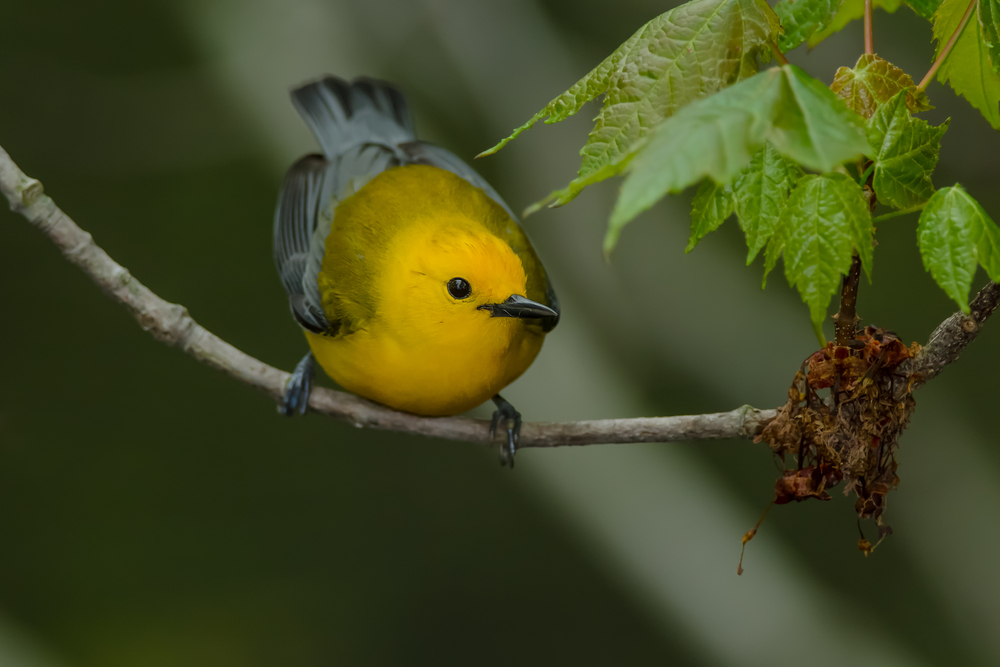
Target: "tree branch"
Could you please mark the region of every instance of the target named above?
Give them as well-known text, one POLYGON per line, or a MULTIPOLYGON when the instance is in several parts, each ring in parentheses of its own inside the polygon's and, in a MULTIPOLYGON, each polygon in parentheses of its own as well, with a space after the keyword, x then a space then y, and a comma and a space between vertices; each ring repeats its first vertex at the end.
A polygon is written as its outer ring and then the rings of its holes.
MULTIPOLYGON (((25 175, 0 146, 0 189, 13 209, 48 236, 68 260, 83 270, 107 295, 124 306, 155 339, 178 348, 203 363, 260 390, 277 400, 282 397, 289 374, 247 355, 198 325, 183 306, 165 301, 135 279, 126 269, 118 264, 44 194, 41 183, 25 175)), ((562 423, 524 423, 518 447, 548 447, 744 438, 751 439, 776 415, 776 410, 759 410, 746 405, 731 412, 684 416, 603 420, 562 423)), ((441 418, 422 417, 399 412, 350 394, 317 387, 310 393, 310 410, 352 423, 357 427, 388 430, 480 444, 492 444, 487 421, 451 417, 441 418)), ((990 282, 971 303, 971 317, 958 312, 938 327, 912 368, 926 382, 956 360, 1000 302, 1000 287, 990 282)))
MULTIPOLYGON (((9 201, 12 210, 21 214, 50 238, 68 260, 79 267, 110 297, 126 307, 143 328, 160 341, 178 348, 200 361, 262 391, 277 400, 282 397, 289 374, 266 364, 242 352, 199 325, 182 306, 165 301, 142 284, 94 243, 90 234, 82 230, 44 194, 41 183, 25 175, 0 147, 0 189, 9 201)), ((566 423, 524 423, 518 447, 547 447, 711 439, 752 438, 774 414, 776 410, 758 410, 746 406, 730 412, 704 415, 589 421, 566 423)), ((350 422, 360 428, 373 428, 490 445, 489 421, 458 418, 430 418, 401 413, 350 394, 317 387, 310 393, 310 410, 350 422)))
MULTIPOLYGON (((843 346, 855 339, 857 331, 857 324, 860 319, 857 314, 857 302, 861 271, 861 261, 858 253, 854 251, 849 272, 843 277, 840 307, 834 317, 835 325, 835 341, 837 345, 843 346)), ((874 211, 877 203, 876 194, 872 185, 873 181, 873 173, 870 169, 872 163, 869 161, 860 172, 868 174, 864 187, 864 191, 868 202, 870 213, 874 211)), ((870 11, 870 3, 865 7, 870 11)))
POLYGON ((961 353, 977 336, 986 320, 1000 305, 1000 285, 992 281, 983 287, 970 304, 970 313, 957 312, 945 320, 935 329, 923 350, 911 361, 900 366, 900 371, 919 376, 915 386, 919 386, 934 378, 948 365, 957 361, 961 353))
POLYGON ((855 252, 852 259, 852 263, 848 273, 842 280, 842 290, 840 308, 834 317, 835 325, 835 343, 842 347, 855 338, 859 319, 856 312, 857 299, 860 280, 861 264, 859 254, 855 252))

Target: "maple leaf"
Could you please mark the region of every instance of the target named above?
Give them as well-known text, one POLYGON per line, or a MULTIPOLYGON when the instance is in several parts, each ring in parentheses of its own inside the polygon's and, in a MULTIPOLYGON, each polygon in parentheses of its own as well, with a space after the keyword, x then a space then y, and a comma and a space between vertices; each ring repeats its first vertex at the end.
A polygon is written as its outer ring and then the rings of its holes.
POLYGON ((1000 230, 979 204, 959 184, 936 191, 920 214, 917 230, 917 238, 924 266, 936 281, 964 312, 969 313, 968 296, 977 263, 983 266, 992 281, 1000 280, 1000 230))
MULTIPOLYGON (((937 78, 942 83, 947 81, 958 94, 964 97, 981 112, 994 129, 1000 129, 1000 81, 989 57, 990 46, 979 21, 969 21, 938 71, 937 78)), ((944 0, 934 15, 933 35, 938 42, 936 56, 940 55, 943 48, 958 28, 969 5, 969 0, 944 0)))
POLYGON ((872 117, 868 127, 868 138, 875 152, 872 156, 875 162, 873 185, 880 201, 902 209, 925 203, 934 193, 931 177, 938 161, 941 138, 948 126, 948 121, 937 127, 932 126, 925 121, 911 117, 906 106, 906 91, 899 91, 893 99, 880 107, 872 117))
POLYGON ((906 105, 912 113, 919 113, 933 108, 924 92, 917 89, 910 76, 894 65, 874 54, 862 54, 854 68, 841 67, 837 72, 830 89, 844 100, 848 107, 867 119, 872 117, 880 106, 888 102, 901 91, 906 91, 906 105))

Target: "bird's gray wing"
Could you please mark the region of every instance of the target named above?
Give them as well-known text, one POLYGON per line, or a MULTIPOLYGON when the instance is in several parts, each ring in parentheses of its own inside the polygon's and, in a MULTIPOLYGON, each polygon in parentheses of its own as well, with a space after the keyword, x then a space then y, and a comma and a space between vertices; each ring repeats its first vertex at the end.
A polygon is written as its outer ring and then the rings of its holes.
POLYGON ((405 157, 395 146, 414 139, 411 120, 402 94, 387 84, 368 79, 359 79, 350 84, 335 77, 329 76, 306 84, 292 91, 293 103, 322 146, 324 154, 304 156, 289 169, 280 193, 274 223, 274 259, 295 319, 305 328, 314 332, 335 333, 342 323, 324 309, 317 282, 336 205, 382 171, 402 163, 405 157))
POLYGON ((317 224, 330 202, 335 181, 335 173, 326 157, 312 153, 298 160, 288 171, 279 194, 273 230, 273 247, 275 266, 288 295, 292 314, 302 327, 314 332, 323 332, 334 328, 335 324, 328 321, 318 300, 314 302, 307 294, 303 286, 311 251, 311 245, 317 224))
MULTIPOLYGON (((516 216, 495 190, 475 171, 450 151, 416 139, 405 99, 396 88, 385 82, 364 78, 349 83, 336 77, 327 76, 292 90, 293 102, 323 148, 324 156, 306 156, 290 169, 281 193, 275 221, 275 260, 296 318, 307 329, 331 332, 339 327, 339 322, 330 322, 324 311, 317 281, 322 265, 326 240, 330 233, 337 204, 358 190, 380 173, 392 167, 411 164, 426 164, 447 170, 481 189, 516 221, 516 216)), ((548 305, 559 312, 558 300, 550 282, 546 285, 548 305)))

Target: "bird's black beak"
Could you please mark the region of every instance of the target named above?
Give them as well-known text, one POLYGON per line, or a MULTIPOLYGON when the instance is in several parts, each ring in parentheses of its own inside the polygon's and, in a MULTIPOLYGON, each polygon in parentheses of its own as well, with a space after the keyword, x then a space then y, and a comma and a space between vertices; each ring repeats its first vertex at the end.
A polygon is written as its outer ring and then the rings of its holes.
POLYGON ((490 311, 492 317, 512 317, 524 319, 537 318, 553 318, 558 317, 558 312, 540 303, 530 300, 523 296, 514 294, 502 303, 481 305, 477 309, 490 311))

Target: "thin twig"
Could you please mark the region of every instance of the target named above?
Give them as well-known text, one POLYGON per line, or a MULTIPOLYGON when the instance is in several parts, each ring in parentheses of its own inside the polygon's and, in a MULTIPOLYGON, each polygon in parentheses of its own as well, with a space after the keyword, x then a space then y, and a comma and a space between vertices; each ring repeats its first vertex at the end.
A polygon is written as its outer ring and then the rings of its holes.
POLYGON ((788 65, 789 62, 784 54, 780 50, 774 42, 770 42, 771 49, 776 59, 780 63, 783 65, 788 65))
POLYGON ((840 346, 847 345, 855 336, 859 319, 856 312, 859 283, 860 283, 861 263, 858 253, 854 252, 852 263, 848 273, 842 280, 842 288, 840 308, 834 318, 835 324, 835 334, 836 344, 840 346))
POLYGON ((953 33, 930 69, 917 86, 917 91, 923 91, 932 79, 951 51, 972 15, 973 9, 977 6, 978 0, 971 0, 955 32, 953 33))
POLYGON ((865 0, 864 5, 864 23, 865 45, 865 54, 874 54, 873 37, 872 12, 872 0, 865 0))
MULTIPOLYGON (((197 324, 183 306, 165 301, 143 285, 95 244, 90 234, 82 230, 44 194, 41 183, 25 175, 0 146, 0 189, 13 209, 50 237, 68 261, 78 266, 113 299, 123 305, 154 338, 178 348, 203 363, 260 390, 276 400, 282 398, 289 374, 247 355, 197 324)), ((730 412, 683 416, 603 420, 562 423, 524 423, 518 447, 547 447, 752 438, 776 415, 776 410, 759 410, 746 405, 730 412)), ((451 417, 441 418, 422 417, 398 412, 350 394, 317 387, 312 390, 309 404, 310 410, 346 421, 360 428, 373 428, 481 444, 492 444, 487 421, 451 417)), ((940 325, 912 368, 926 382, 955 360, 1000 302, 1000 287, 991 282, 971 303, 971 317, 958 312, 940 325)))
POLYGON ((929 340, 915 359, 901 365, 900 372, 917 375, 916 387, 934 378, 947 366, 955 362, 968 345, 977 337, 985 322, 1000 304, 1000 285, 991 281, 980 290, 970 303, 969 313, 957 312, 940 324, 931 335, 929 340))
MULTIPOLYGON (((836 344, 840 346, 846 345, 855 338, 859 319, 857 312, 857 302, 861 271, 861 261, 858 253, 854 252, 851 265, 849 270, 842 280, 841 300, 839 310, 834 317, 835 325, 835 336, 836 344)), ((874 211, 877 204, 876 194, 872 186, 873 178, 873 170, 869 161, 863 173, 868 176, 864 188, 870 211, 874 211)))

